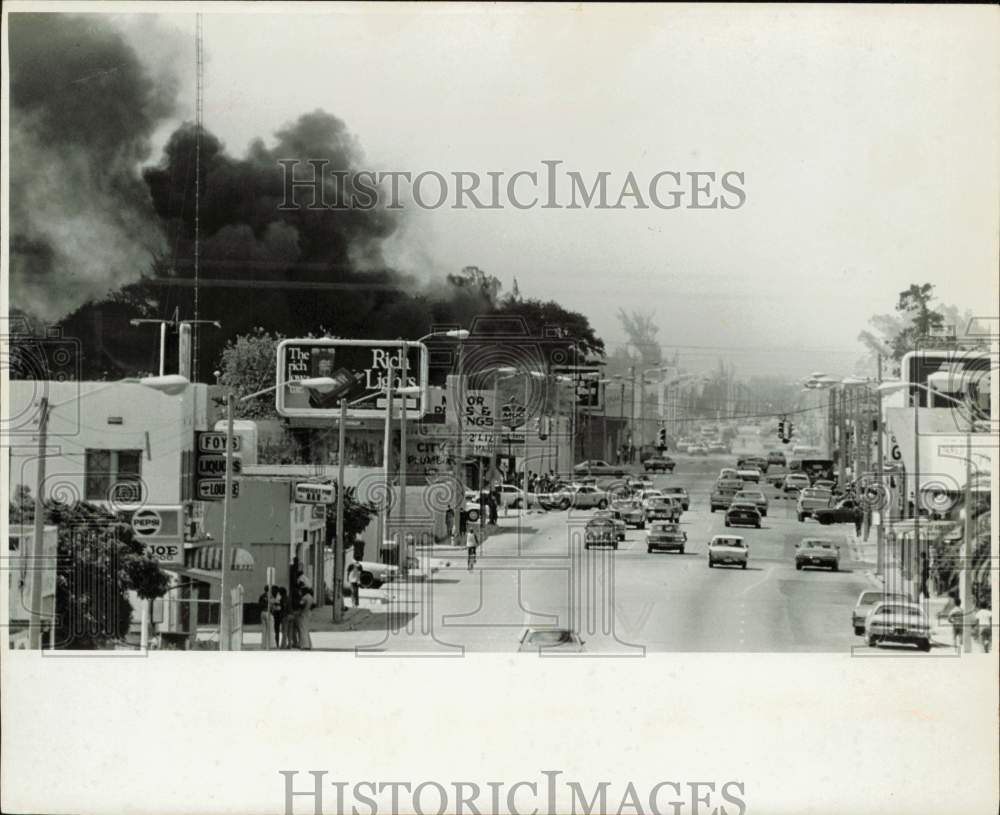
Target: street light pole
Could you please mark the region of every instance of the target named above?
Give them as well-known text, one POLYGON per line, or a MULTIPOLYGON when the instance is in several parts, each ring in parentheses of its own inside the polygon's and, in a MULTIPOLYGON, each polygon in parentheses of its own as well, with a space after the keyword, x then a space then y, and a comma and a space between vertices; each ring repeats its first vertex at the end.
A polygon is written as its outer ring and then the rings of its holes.
POLYGON ((231 650, 231 629, 229 587, 229 528, 232 482, 233 421, 234 397, 230 391, 226 398, 226 462, 221 543, 220 625, 220 651, 227 651, 231 650))
POLYGON ((388 530, 390 512, 391 484, 391 425, 393 394, 392 382, 394 367, 391 361, 387 365, 386 404, 383 441, 383 485, 384 489, 383 504, 379 520, 379 538, 378 542, 379 552, 383 549, 386 535, 388 530))
MULTIPOLYGON (((877 385, 876 389, 877 431, 877 467, 879 490, 880 497, 886 494, 883 484, 884 478, 884 463, 883 434, 884 436, 882 393, 879 387, 882 383, 882 354, 877 353, 877 385)), ((876 557, 876 575, 884 575, 885 558, 884 545, 884 516, 892 511, 883 500, 879 510, 880 515, 877 530, 876 557)))
POLYGON ((345 553, 344 542, 344 507, 346 495, 345 480, 345 455, 347 405, 346 400, 340 399, 340 420, 338 430, 338 478, 333 572, 332 576, 333 596, 333 604, 332 621, 336 623, 343 619, 343 573, 345 553))
POLYGON ((31 570, 31 587, 29 611, 29 649, 34 650, 41 649, 42 597, 42 559, 44 555, 44 522, 45 518, 43 493, 46 475, 46 454, 49 402, 47 397, 42 397, 40 405, 40 415, 38 457, 34 509, 32 551, 29 566, 31 570))

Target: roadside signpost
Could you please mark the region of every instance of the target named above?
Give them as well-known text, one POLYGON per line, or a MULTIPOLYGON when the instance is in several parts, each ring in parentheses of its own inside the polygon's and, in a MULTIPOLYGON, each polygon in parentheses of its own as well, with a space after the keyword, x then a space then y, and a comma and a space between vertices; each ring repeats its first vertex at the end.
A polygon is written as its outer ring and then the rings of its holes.
MULTIPOLYGON (((197 433, 195 473, 195 498, 200 501, 219 501, 224 499, 226 492, 227 433, 220 431, 203 431, 197 433)), ((242 473, 242 437, 233 434, 231 446, 232 476, 242 473)), ((239 481, 232 480, 231 498, 239 498, 239 481)))

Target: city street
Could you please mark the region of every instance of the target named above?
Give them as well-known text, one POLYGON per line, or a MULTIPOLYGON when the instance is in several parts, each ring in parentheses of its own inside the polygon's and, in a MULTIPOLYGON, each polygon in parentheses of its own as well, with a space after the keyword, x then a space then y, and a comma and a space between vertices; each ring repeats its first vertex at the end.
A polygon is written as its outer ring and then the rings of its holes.
POLYGON ((762 448, 757 437, 740 437, 735 453, 695 457, 680 455, 674 474, 654 476, 654 486, 681 485, 688 489, 692 503, 681 519, 689 540, 684 554, 646 551, 644 530, 629 529, 618 549, 582 549, 583 526, 593 512, 586 510, 510 513, 489 538, 473 571, 466 569, 464 550, 437 549, 434 557, 450 556, 450 566, 439 569, 428 581, 386 587, 390 605, 410 627, 387 639, 384 626, 362 631, 317 632, 313 635, 314 647, 373 649, 377 652, 460 653, 468 651, 517 651, 521 634, 527 625, 564 627, 576 631, 585 642, 585 653, 636 656, 649 651, 790 652, 846 652, 865 643, 851 631, 850 614, 860 592, 874 586, 866 573, 872 565, 855 562, 847 541, 852 525, 821 527, 813 521, 797 522, 793 497, 786 499, 773 487, 763 487, 772 505, 761 529, 725 528, 723 511, 709 512, 709 493, 721 467, 734 463, 737 452, 760 453, 762 448), (841 571, 794 569, 794 545, 810 533, 830 538, 841 545, 841 571), (707 543, 714 534, 741 534, 750 546, 749 568, 707 567, 707 543))

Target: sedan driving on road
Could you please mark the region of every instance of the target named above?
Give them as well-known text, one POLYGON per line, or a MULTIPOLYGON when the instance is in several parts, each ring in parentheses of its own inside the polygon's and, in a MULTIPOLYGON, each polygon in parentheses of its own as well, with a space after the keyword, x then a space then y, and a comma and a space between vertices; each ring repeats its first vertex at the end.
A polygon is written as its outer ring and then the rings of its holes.
POLYGON ((647 472, 671 472, 675 469, 676 463, 673 459, 668 456, 654 456, 645 460, 643 464, 644 468, 647 472))
POLYGON ((868 645, 874 647, 881 643, 888 642, 908 643, 916 645, 921 651, 929 651, 931 647, 929 622, 927 616, 919 605, 913 603, 881 602, 873 608, 866 619, 865 634, 868 645))
POLYGON ((734 487, 723 486, 717 483, 710 494, 710 511, 713 512, 717 509, 727 509, 735 495, 739 490, 734 487))
POLYGON ((610 507, 621 519, 626 524, 642 530, 645 526, 645 513, 641 501, 634 499, 614 501, 610 507))
POLYGON ((834 507, 830 507, 814 510, 813 516, 820 524, 827 525, 837 523, 854 523, 856 519, 859 508, 857 502, 851 499, 844 499, 837 503, 834 507))
POLYGON ((753 503, 739 503, 734 500, 726 511, 725 522, 725 527, 736 526, 752 526, 756 528, 761 528, 761 516, 753 503))
POLYGON ((626 537, 626 524, 619 514, 612 509, 607 510, 599 510, 593 514, 595 519, 606 519, 610 520, 614 523, 616 538, 619 542, 624 541, 626 537))
POLYGON ((818 490, 814 488, 803 488, 798 495, 797 504, 797 516, 799 521, 803 522, 808 518, 812 516, 815 511, 829 507, 832 500, 832 494, 824 490, 818 490))
POLYGON ((733 497, 733 502, 749 503, 753 504, 757 509, 762 517, 766 517, 769 507, 769 501, 762 491, 754 490, 740 490, 733 497))
POLYGON ((652 523, 647 535, 647 552, 651 553, 655 551, 677 551, 684 554, 687 535, 677 523, 663 522, 652 523))
POLYGON ((619 465, 611 465, 605 461, 601 460, 586 460, 575 465, 573 469, 574 473, 579 474, 596 475, 608 475, 622 477, 626 471, 619 465))
POLYGON ((584 642, 574 630, 566 629, 535 627, 528 627, 520 636, 518 652, 546 652, 550 651, 572 653, 584 651, 584 642))
POLYGON ((903 594, 888 592, 884 590, 868 590, 861 592, 852 613, 852 625, 855 635, 865 635, 865 623, 868 615, 876 605, 884 602, 897 601, 905 603, 911 599, 903 594))
POLYGON ((715 535, 708 545, 708 564, 710 568, 719 565, 737 565, 746 570, 749 553, 749 548, 742 537, 725 535, 715 535))
POLYGON ((738 469, 737 473, 739 478, 743 481, 758 483, 761 481, 763 475, 761 470, 755 466, 744 465, 738 469))
POLYGON ((647 521, 662 520, 678 521, 683 510, 680 499, 672 496, 661 495, 648 498, 643 503, 645 510, 647 521))
POLYGON ((810 481, 807 475, 799 473, 790 473, 784 477, 782 489, 786 493, 793 492, 797 492, 810 486, 810 481))
POLYGON ((607 493, 592 485, 572 485, 555 493, 545 496, 539 496, 539 503, 545 507, 553 507, 564 510, 572 507, 576 509, 586 509, 595 508, 604 509, 608 506, 609 502, 607 493))
POLYGON ((806 567, 822 567, 838 572, 840 563, 840 547, 829 539, 813 538, 806 538, 796 544, 795 559, 795 566, 798 571, 806 567))
POLYGON ((584 548, 588 549, 598 546, 602 547, 609 546, 617 550, 618 542, 614 521, 608 518, 594 518, 587 522, 584 534, 584 548))
POLYGON ((664 495, 679 498, 681 502, 682 508, 685 512, 688 511, 690 503, 690 499, 686 488, 679 486, 667 486, 660 489, 664 495))

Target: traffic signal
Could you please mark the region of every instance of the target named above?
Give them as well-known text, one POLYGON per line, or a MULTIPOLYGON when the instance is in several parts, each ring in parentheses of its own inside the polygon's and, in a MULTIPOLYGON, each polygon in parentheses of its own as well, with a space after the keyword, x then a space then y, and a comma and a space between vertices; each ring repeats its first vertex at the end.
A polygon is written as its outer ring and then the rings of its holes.
POLYGON ((793 437, 794 427, 793 422, 788 422, 787 426, 787 430, 786 441, 791 439, 793 437))
POLYGON ((657 440, 657 447, 662 450, 667 448, 667 434, 665 428, 661 427, 658 431, 657 440))
POLYGON ((785 440, 785 423, 784 419, 779 421, 778 431, 778 435, 779 439, 785 440))

